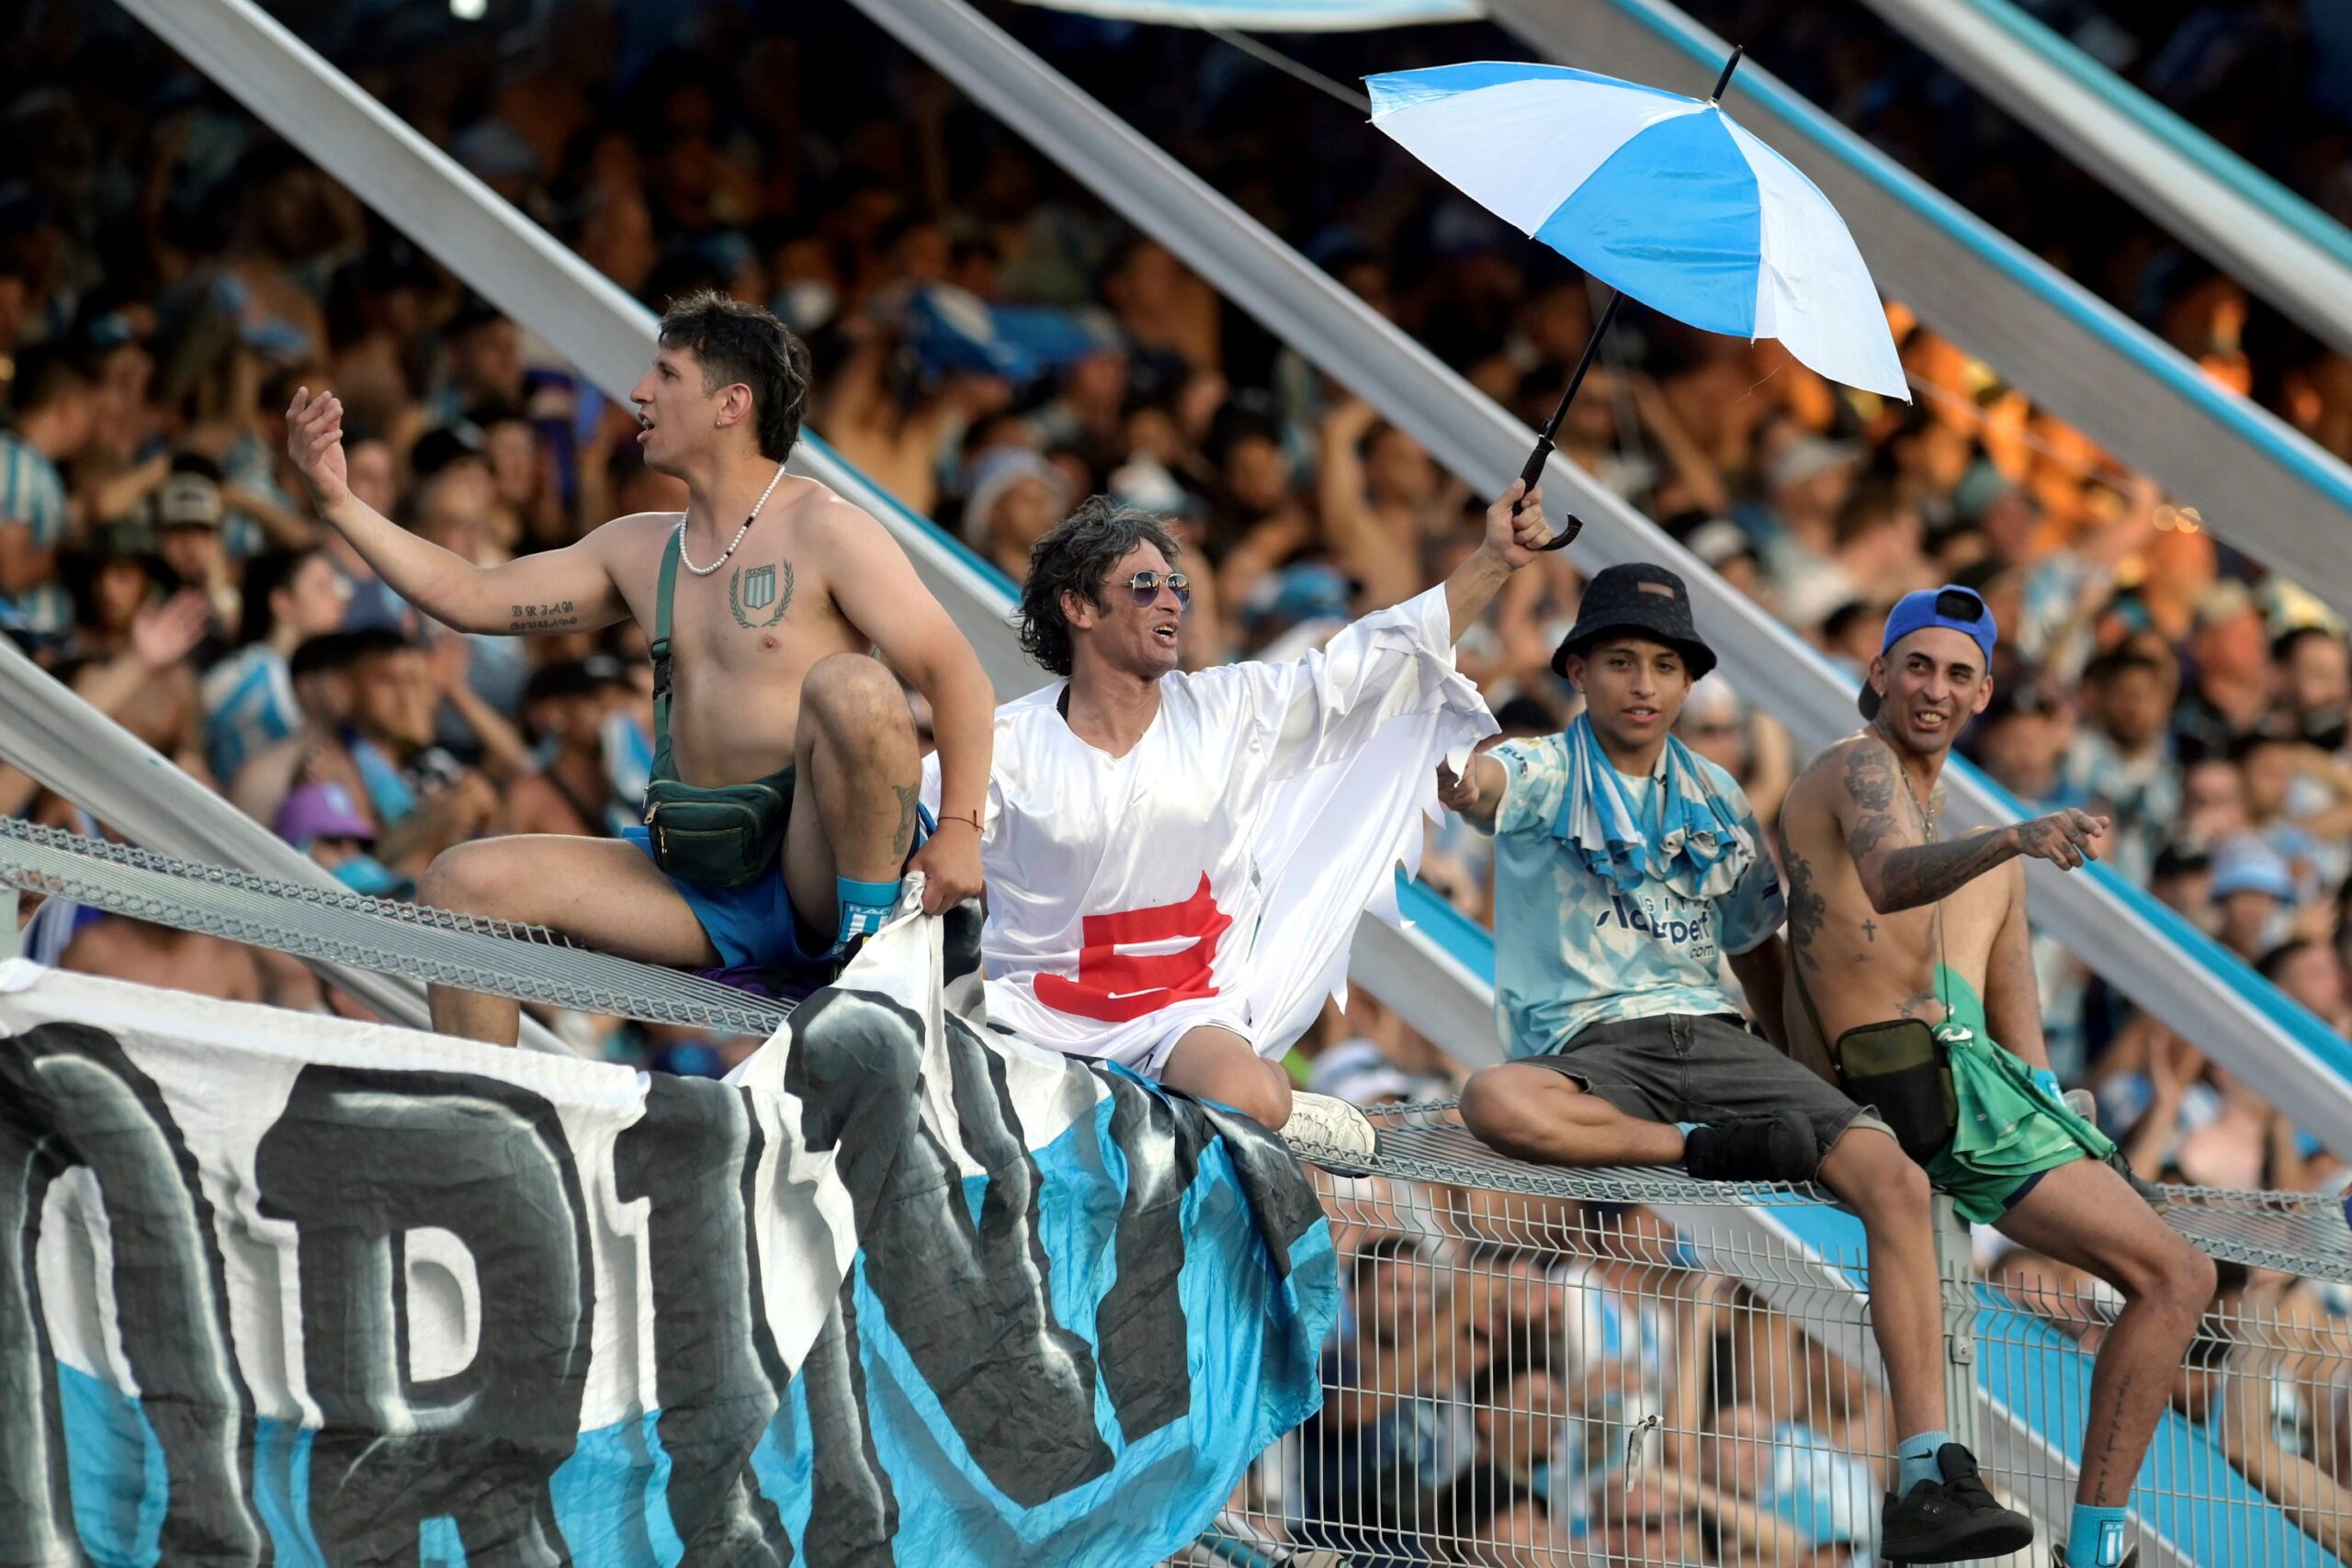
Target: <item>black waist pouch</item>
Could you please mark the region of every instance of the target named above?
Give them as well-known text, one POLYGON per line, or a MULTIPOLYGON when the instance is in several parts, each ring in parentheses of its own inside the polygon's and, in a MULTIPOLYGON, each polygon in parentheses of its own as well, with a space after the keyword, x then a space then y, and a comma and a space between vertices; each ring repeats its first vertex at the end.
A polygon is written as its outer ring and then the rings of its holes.
POLYGON ((1831 1053, 1838 1084, 1851 1100, 1873 1110, 1889 1126, 1906 1154, 1922 1164, 1949 1148, 1957 1130, 1957 1104, 1947 1047, 1923 1020, 1907 1019, 1858 1027, 1841 1035, 1831 1053))

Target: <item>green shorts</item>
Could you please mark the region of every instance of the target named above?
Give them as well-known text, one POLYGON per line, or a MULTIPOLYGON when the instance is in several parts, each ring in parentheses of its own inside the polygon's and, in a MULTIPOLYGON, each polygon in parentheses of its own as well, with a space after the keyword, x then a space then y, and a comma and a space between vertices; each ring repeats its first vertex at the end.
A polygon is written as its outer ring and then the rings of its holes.
POLYGON ((1988 1039, 1977 1036, 1950 1047, 1958 1122, 1951 1143, 1923 1167, 1934 1186, 1952 1197, 1959 1213, 1973 1224, 1997 1224, 2049 1171, 2083 1158, 2104 1160, 2114 1151, 2113 1142, 2038 1086, 2022 1060, 1988 1039))

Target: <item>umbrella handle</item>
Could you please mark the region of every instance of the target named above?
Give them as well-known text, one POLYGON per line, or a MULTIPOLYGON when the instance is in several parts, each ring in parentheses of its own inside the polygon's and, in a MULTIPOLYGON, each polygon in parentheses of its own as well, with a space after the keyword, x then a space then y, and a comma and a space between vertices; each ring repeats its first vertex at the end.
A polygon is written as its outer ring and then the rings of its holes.
MULTIPOLYGON (((1520 476, 1521 483, 1531 491, 1540 480, 1555 445, 1548 434, 1539 434, 1535 446, 1520 476)), ((1536 547, 1544 551, 1555 551, 1565 548, 1577 538, 1583 526, 1581 520, 1572 513, 1566 513, 1552 541, 1536 547)))

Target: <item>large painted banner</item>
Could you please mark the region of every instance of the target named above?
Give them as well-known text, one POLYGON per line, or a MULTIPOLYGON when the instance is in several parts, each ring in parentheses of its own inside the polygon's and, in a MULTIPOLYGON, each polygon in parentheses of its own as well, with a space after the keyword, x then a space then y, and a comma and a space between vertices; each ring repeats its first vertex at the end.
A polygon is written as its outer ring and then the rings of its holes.
POLYGON ((1279 1143, 1249 1121, 985 1033, 943 1006, 942 921, 912 918, 890 928, 725 1085, 181 996, 9 963, 0 979, 0 1564, 783 1565, 1145 1564, 1197 1535, 1258 1452, 1317 1404, 1317 1352, 1337 1306, 1330 1240, 1309 1188, 1279 1143))

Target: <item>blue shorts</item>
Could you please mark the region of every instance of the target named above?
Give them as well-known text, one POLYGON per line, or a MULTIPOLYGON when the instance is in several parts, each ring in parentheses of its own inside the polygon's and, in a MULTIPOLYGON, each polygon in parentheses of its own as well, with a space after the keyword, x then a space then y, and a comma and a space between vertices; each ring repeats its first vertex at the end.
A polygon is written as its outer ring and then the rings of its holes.
MULTIPOLYGON (((728 968, 820 968, 831 965, 836 954, 829 946, 811 955, 801 947, 801 923, 792 905, 780 862, 767 874, 735 887, 710 886, 673 877, 668 879, 688 906, 719 955, 721 966, 728 968)), ((652 858, 650 834, 642 826, 625 829, 621 837, 652 858)))

